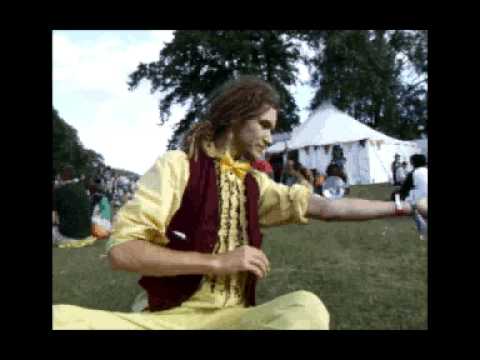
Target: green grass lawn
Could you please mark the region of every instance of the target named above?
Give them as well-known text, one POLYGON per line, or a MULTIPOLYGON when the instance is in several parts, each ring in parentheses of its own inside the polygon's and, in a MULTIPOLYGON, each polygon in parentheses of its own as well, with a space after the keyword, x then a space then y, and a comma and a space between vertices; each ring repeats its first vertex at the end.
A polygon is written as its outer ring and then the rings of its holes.
MULTIPOLYGON (((271 262, 272 272, 257 286, 257 303, 261 304, 283 294, 300 289, 311 291, 320 297, 330 312, 332 329, 340 330, 349 329, 379 330, 386 329, 427 329, 427 242, 419 240, 413 221, 409 218, 392 219, 361 222, 330 222, 312 221, 307 225, 291 225, 264 229, 264 250, 271 262)), ((137 281, 139 277, 135 274, 111 271, 104 255, 104 241, 99 241, 93 246, 77 249, 65 249, 53 248, 53 304, 71 304, 98 309, 121 311, 130 311, 130 305, 140 290, 137 281)), ((371 199, 387 200, 392 190, 391 185, 373 185, 369 186, 353 186, 350 196, 371 199)))

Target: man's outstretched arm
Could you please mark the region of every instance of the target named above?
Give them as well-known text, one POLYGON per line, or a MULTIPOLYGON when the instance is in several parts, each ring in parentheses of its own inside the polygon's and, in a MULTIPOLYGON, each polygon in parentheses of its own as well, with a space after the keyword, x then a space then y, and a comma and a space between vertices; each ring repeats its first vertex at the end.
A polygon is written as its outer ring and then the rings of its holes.
MULTIPOLYGON (((376 201, 360 199, 346 198, 335 200, 329 200, 314 193, 310 198, 306 215, 310 218, 329 221, 358 221, 376 219, 395 216, 397 215, 395 203, 390 201, 376 201)), ((412 207, 406 202, 402 202, 403 214, 409 216, 412 211, 412 207)), ((423 216, 426 216, 427 208, 423 203, 416 205, 423 216)))

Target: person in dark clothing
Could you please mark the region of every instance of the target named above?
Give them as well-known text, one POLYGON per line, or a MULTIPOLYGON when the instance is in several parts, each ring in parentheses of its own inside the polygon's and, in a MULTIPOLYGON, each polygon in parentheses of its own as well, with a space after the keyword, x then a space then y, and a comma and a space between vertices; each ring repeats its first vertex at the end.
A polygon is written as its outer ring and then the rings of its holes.
POLYGON ((314 193, 321 195, 322 193, 322 185, 325 179, 325 177, 320 174, 317 170, 318 169, 311 169, 314 181, 313 182, 314 193))
POLYGON ((54 190, 54 197, 53 208, 59 223, 57 236, 54 236, 54 243, 58 244, 65 241, 80 240, 90 236, 91 226, 91 213, 90 202, 85 188, 81 182, 73 177, 73 168, 70 166, 66 166, 63 171, 62 176, 62 185, 54 190))
POLYGON ((297 182, 297 178, 296 173, 299 169, 300 164, 294 160, 293 159, 289 159, 283 172, 281 180, 282 183, 288 186, 290 186, 296 183, 297 182))
POLYGON ((102 183, 101 179, 97 177, 91 184, 89 188, 90 192, 90 207, 92 213, 94 208, 100 202, 103 196, 106 196, 102 183))
POLYGON ((406 161, 402 162, 400 167, 397 168, 396 173, 396 180, 399 184, 403 184, 403 183, 405 180, 407 173, 408 175, 407 167, 408 165, 406 161))
POLYGON ((397 169, 397 168, 401 166, 400 156, 399 154, 395 154, 394 161, 391 165, 391 169, 393 178, 393 183, 396 187, 397 186, 401 185, 397 179, 396 175, 397 169))
POLYGON ((391 196, 391 200, 393 201, 396 193, 399 193, 401 201, 404 201, 408 196, 411 190, 415 188, 413 178, 414 172, 419 168, 425 167, 427 164, 425 156, 421 154, 415 154, 410 157, 410 162, 414 169, 410 172, 409 172, 401 186, 399 190, 393 192, 391 196))
POLYGON ((323 185, 322 186, 322 195, 328 197, 332 197, 334 192, 336 197, 340 198, 349 193, 349 189, 347 183, 347 178, 343 170, 337 164, 331 163, 327 168, 326 172, 327 176, 323 185), (327 194, 327 190, 328 188, 328 196, 327 194))

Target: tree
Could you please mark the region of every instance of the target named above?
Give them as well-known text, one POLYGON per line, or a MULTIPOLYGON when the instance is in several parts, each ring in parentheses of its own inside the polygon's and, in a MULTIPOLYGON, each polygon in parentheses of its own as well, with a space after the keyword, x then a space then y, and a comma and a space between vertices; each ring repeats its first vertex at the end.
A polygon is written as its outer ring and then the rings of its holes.
POLYGON ((321 103, 328 101, 357 119, 390 135, 405 138, 413 138, 418 136, 418 129, 420 125, 426 126, 427 58, 427 31, 385 30, 349 30, 347 31, 308 31, 300 32, 296 35, 309 43, 315 51, 315 56, 305 59, 312 72, 311 84, 317 91, 311 103, 311 109, 317 108, 321 103))
POLYGON ((398 95, 398 100, 400 104, 400 123, 405 126, 399 126, 397 132, 407 137, 412 133, 425 133, 427 130, 427 116, 428 68, 428 59, 427 55, 428 43, 428 34, 426 30, 417 30, 415 31, 395 31, 392 36, 391 43, 398 53, 402 55, 405 60, 401 63, 407 68, 406 72, 409 78, 408 82, 404 83, 398 95), (423 130, 419 130, 420 126, 423 130))
POLYGON ((54 175, 60 171, 67 164, 73 166, 77 174, 83 174, 89 177, 93 176, 96 171, 94 165, 95 162, 101 165, 103 164, 103 156, 92 150, 84 148, 78 137, 76 129, 75 129, 64 121, 59 115, 57 110, 53 109, 52 115, 53 125, 53 143, 52 147, 53 169, 53 173, 54 175))
POLYGON ((175 148, 184 132, 195 122, 199 120, 209 95, 224 82, 244 74, 256 75, 271 83, 278 91, 281 97, 282 107, 280 111, 277 126, 278 131, 289 131, 295 125, 299 123, 298 108, 295 101, 288 88, 296 83, 296 62, 300 60, 300 54, 297 45, 292 41, 293 37, 289 32, 273 31, 190 31, 183 30, 174 32, 174 39, 161 50, 158 61, 147 64, 141 63, 129 78, 129 89, 134 90, 143 79, 150 80, 152 93, 158 91, 164 94, 159 105, 161 125, 169 120, 173 104, 188 105, 187 115, 177 123, 173 136, 169 143, 169 148, 175 148))

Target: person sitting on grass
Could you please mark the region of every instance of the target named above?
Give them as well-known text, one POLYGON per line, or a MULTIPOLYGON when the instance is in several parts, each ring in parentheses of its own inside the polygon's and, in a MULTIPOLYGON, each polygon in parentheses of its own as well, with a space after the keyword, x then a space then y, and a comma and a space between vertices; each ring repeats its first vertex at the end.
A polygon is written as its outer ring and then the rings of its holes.
POLYGON ((299 165, 295 160, 291 159, 290 158, 287 162, 282 174, 281 179, 281 183, 282 183, 288 186, 292 186, 294 184, 298 181, 298 178, 296 172, 298 169, 299 165))
POLYGON ((91 213, 90 202, 83 183, 74 177, 74 170, 72 166, 66 165, 63 170, 62 175, 62 183, 54 190, 53 197, 53 209, 54 213, 53 217, 58 224, 53 226, 52 236, 53 245, 60 247, 76 247, 88 245, 94 242, 95 238, 91 236, 91 213))
POLYGON ((297 179, 298 177, 297 183, 300 184, 307 186, 313 190, 314 180, 313 174, 311 170, 307 168, 302 165, 301 164, 297 172, 297 179))
POLYGON ((319 173, 317 169, 312 169, 312 172, 314 180, 313 186, 314 188, 314 192, 317 194, 321 195, 322 193, 322 186, 325 180, 325 176, 319 173))
POLYGON ((331 221, 357 221, 410 215, 412 208, 408 203, 401 207, 392 202, 351 199, 329 200, 313 193, 311 188, 297 184, 290 186, 276 183, 266 174, 251 167, 251 163, 260 158, 271 141, 271 132, 275 127, 280 106, 278 93, 265 81, 251 77, 242 77, 227 83, 211 97, 201 120, 192 127, 186 137, 181 150, 169 151, 157 160, 152 167, 141 179, 133 200, 119 210, 107 248, 111 269, 133 272, 142 276, 139 282, 145 292, 147 303, 140 313, 127 313, 90 309, 72 305, 53 305, 53 329, 330 329, 330 314, 317 294, 302 290, 289 293, 257 306, 255 295, 257 282, 265 278, 270 270, 270 261, 262 250, 262 234, 259 227, 293 223, 306 224, 309 218, 331 221))
POLYGON ((328 198, 341 198, 349 193, 349 188, 346 181, 346 177, 344 173, 338 165, 334 164, 330 164, 327 168, 326 172, 327 176, 322 186, 322 195, 328 198))
POLYGON ((288 186, 291 186, 295 184, 300 184, 304 185, 308 187, 313 185, 312 175, 310 171, 306 168, 299 162, 290 158, 288 161, 282 177, 282 183, 288 186))
POLYGON ((92 217, 92 235, 99 239, 105 239, 109 237, 111 229, 112 211, 110 203, 101 184, 101 180, 97 178, 95 181, 95 185, 92 187, 91 206, 93 210, 92 217))

